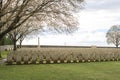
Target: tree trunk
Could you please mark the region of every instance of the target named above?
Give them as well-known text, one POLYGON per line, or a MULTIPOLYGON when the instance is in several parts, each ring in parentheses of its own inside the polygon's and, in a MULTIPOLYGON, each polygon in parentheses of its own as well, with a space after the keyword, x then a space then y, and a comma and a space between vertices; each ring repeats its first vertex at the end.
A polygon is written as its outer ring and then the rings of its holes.
POLYGON ((22 47, 22 43, 24 39, 24 37, 21 37, 20 40, 20 44, 19 45, 21 49, 22 47))
MULTIPOLYGON (((2 28, 1 23, 1 17, 2 5, 2 1, 4 0, 0 0, 0 34, 1 32, 1 26, 2 28)), ((1 36, 0 40, 0 42, 2 38, 1 36)), ((0 54, 1 56, 1 52, 0 54)))
MULTIPOLYGON (((2 11, 2 8, 3 0, 0 0, 0 15, 2 11)), ((0 21, 1 19, 1 14, 0 16, 0 21)))
POLYGON ((14 49, 12 50, 16 51, 17 49, 16 41, 15 39, 13 43, 14 45, 14 49))
POLYGON ((118 48, 118 44, 116 44, 116 48, 118 48))
POLYGON ((22 47, 22 41, 20 39, 20 45, 19 45, 21 49, 22 47))
MULTIPOLYGON (((0 40, 0 45, 4 45, 4 38, 3 38, 1 39, 0 40)), ((2 58, 1 51, 1 46, 0 49, 0 58, 2 58)))
POLYGON ((116 41, 116 48, 118 48, 119 44, 119 38, 117 36, 116 41))

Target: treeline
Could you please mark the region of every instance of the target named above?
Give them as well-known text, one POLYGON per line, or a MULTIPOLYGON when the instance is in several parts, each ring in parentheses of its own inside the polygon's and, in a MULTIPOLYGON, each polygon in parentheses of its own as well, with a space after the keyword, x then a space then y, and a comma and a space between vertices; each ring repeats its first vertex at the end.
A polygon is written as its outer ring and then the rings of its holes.
POLYGON ((10 39, 9 37, 4 36, 0 41, 0 45, 13 45, 13 43, 10 39))

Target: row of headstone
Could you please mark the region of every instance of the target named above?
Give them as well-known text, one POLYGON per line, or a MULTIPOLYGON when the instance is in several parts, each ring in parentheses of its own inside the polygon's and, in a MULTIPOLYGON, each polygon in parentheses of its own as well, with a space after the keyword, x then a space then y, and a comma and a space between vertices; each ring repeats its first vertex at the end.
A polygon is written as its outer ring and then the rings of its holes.
POLYGON ((68 53, 56 52, 44 52, 30 51, 32 52, 28 51, 16 51, 16 52, 9 54, 7 58, 7 63, 10 64, 29 64, 44 63, 66 63, 81 62, 89 62, 104 61, 116 61, 120 60, 120 53, 100 53, 102 54, 98 53, 84 53, 78 52, 74 53, 72 52, 68 53))
POLYGON ((13 45, 2 45, 4 46, 0 46, 0 51, 8 51, 13 50, 13 45))

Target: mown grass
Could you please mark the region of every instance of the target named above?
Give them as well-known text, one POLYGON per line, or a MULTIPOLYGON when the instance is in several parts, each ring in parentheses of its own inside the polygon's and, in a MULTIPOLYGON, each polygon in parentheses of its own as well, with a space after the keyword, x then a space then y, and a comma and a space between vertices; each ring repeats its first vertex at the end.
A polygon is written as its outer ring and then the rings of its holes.
POLYGON ((6 65, 0 66, 0 80, 119 80, 120 78, 120 62, 97 62, 93 63, 93 62, 91 63, 79 63, 63 64, 47 64, 31 65, 6 65))

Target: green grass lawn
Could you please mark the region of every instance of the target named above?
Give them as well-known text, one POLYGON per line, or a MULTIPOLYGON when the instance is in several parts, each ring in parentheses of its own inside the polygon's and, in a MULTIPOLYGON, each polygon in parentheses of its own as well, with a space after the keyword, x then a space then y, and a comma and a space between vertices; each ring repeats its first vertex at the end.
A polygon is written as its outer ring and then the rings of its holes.
POLYGON ((120 62, 97 62, 93 63, 94 62, 90 63, 79 63, 63 64, 47 64, 31 65, 4 65, 0 66, 0 80, 120 80, 120 62))

